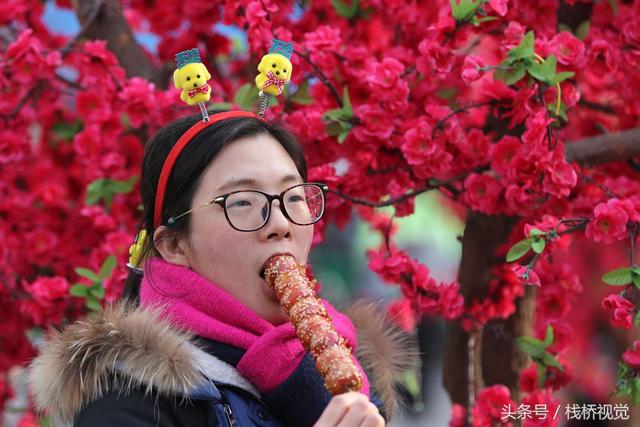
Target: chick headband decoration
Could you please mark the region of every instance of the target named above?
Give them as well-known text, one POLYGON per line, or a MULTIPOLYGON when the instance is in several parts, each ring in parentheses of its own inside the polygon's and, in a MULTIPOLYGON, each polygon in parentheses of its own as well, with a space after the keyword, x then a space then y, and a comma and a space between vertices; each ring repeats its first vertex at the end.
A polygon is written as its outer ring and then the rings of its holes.
POLYGON ((204 64, 201 61, 198 49, 194 48, 193 49, 180 52, 174 56, 178 67, 173 73, 174 84, 177 89, 181 89, 180 99, 189 105, 193 105, 198 104, 203 117, 203 121, 206 122, 210 119, 208 113, 205 103, 209 101, 211 96, 211 89, 208 83, 207 83, 211 76, 204 64))
POLYGON ((259 90, 259 96, 261 100, 258 109, 258 116, 263 117, 269 102, 271 96, 277 96, 282 94, 285 85, 290 81, 292 73, 292 66, 290 59, 293 52, 293 46, 291 43, 273 39, 269 53, 263 56, 258 66, 259 73, 254 80, 259 90))

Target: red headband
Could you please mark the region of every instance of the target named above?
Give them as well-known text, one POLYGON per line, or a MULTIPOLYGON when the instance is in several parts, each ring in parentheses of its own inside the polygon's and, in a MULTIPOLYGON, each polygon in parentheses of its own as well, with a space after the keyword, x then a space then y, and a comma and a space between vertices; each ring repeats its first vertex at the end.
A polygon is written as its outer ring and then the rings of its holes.
POLYGON ((159 227, 161 222, 163 203, 167 184, 174 166, 181 153, 191 140, 203 130, 208 127, 223 120, 230 118, 249 117, 264 120, 253 113, 245 111, 238 110, 236 111, 230 111, 219 113, 212 115, 207 122, 199 121, 186 131, 172 148, 163 165, 157 187, 154 211, 154 228, 159 227))

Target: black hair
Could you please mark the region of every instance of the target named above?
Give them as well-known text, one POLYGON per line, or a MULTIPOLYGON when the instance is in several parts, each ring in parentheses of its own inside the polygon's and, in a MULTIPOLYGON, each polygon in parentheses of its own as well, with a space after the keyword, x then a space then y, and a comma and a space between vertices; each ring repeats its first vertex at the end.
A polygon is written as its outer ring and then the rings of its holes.
MULTIPOLYGON (((168 219, 189 210, 203 173, 224 147, 241 138, 265 133, 276 139, 290 156, 303 180, 307 181, 307 165, 302 148, 293 135, 279 126, 253 117, 239 117, 226 119, 205 128, 189 142, 177 160, 167 183, 161 216, 161 224, 166 224, 168 219)), ((145 146, 140 186, 143 210, 142 229, 146 230, 147 236, 142 252, 141 260, 159 255, 153 243, 154 225, 154 211, 157 186, 163 165, 172 148, 184 133, 202 118, 199 114, 171 121, 150 137, 145 146)), ((142 275, 131 270, 127 279, 122 298, 136 302, 142 275)), ((178 234, 188 235, 190 224, 190 216, 186 215, 171 225, 171 230, 178 234)))

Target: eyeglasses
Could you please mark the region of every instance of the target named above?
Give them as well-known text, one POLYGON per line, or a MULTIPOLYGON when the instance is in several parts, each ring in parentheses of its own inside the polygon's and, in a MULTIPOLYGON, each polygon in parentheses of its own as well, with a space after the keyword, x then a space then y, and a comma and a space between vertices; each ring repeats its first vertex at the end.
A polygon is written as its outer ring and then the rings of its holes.
POLYGON ((178 219, 202 207, 215 203, 223 208, 228 223, 236 230, 246 232, 255 231, 263 227, 269 220, 273 200, 278 200, 281 211, 288 220, 297 225, 310 225, 319 221, 324 213, 325 203, 325 195, 328 190, 328 185, 317 183, 304 183, 293 186, 274 196, 258 190, 238 190, 218 196, 207 202, 175 217, 171 217, 167 222, 169 226, 174 225, 178 219))

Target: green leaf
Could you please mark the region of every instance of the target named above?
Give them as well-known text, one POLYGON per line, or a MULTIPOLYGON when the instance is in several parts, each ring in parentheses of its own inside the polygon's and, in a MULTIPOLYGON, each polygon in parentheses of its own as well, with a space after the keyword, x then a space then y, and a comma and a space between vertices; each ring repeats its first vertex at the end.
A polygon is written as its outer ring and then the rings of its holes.
POLYGON ((90 295, 98 299, 103 299, 105 296, 105 290, 104 288, 101 284, 97 284, 88 289, 89 295, 90 295))
POLYGON ((640 311, 638 311, 635 316, 634 321, 634 325, 635 327, 639 327, 640 325, 640 311))
POLYGON ((567 79, 571 78, 575 76, 575 72, 566 71, 565 72, 561 72, 555 75, 552 79, 552 80, 551 84, 554 85, 563 81, 567 79))
POLYGON ((94 272, 86 268, 80 267, 74 269, 74 271, 80 276, 88 279, 94 282, 100 281, 100 277, 94 272))
POLYGON ((516 342, 521 351, 531 356, 532 358, 537 359, 541 358, 545 351, 546 347, 544 342, 540 340, 530 337, 522 336, 524 337, 517 337, 516 342))
POLYGON ((633 405, 637 405, 640 404, 640 378, 636 377, 632 379, 631 379, 629 383, 630 385, 630 398, 633 405))
POLYGON ((476 13, 479 8, 483 2, 482 0, 462 0, 457 4, 455 0, 451 0, 452 14, 455 20, 461 22, 470 20, 476 13))
POLYGON ((545 335, 544 343, 546 347, 548 347, 553 343, 554 337, 554 331, 552 326, 548 325, 546 330, 545 335))
POLYGON ((70 287, 69 291, 70 295, 72 295, 78 297, 86 297, 89 288, 86 286, 82 284, 78 283, 70 287))
POLYGON ((545 247, 546 242, 544 238, 538 237, 536 237, 532 243, 531 246, 532 250, 538 254, 542 253, 545 247))
POLYGON ((291 98, 291 102, 302 105, 308 105, 313 103, 313 99, 309 93, 308 88, 308 81, 304 81, 301 85, 299 85, 297 90, 291 98))
POLYGON ((346 85, 343 90, 343 105, 342 109, 345 114, 346 115, 350 118, 353 117, 352 105, 351 104, 349 95, 348 88, 346 85))
POLYGON ((107 184, 112 192, 115 194, 127 193, 132 190, 137 180, 137 176, 132 176, 126 180, 107 180, 107 184))
POLYGON ((331 4, 339 15, 345 18, 350 19, 356 16, 358 12, 359 6, 359 0, 351 0, 351 3, 349 5, 345 4, 342 0, 331 0, 331 4))
POLYGON ((609 4, 614 13, 614 16, 617 16, 618 12, 618 7, 616 1, 617 0, 609 0, 609 4))
POLYGON ((510 85, 516 84, 516 83, 526 76, 526 68, 523 62, 518 62, 515 67, 515 68, 511 70, 506 72, 503 80, 504 80, 505 84, 510 85))
POLYGON ((636 267, 632 267, 631 270, 631 274, 632 282, 639 290, 640 288, 640 269, 636 267))
POLYGON ((575 35, 578 39, 583 40, 586 38, 589 32, 590 28, 590 22, 591 21, 587 20, 581 23, 577 28, 575 32, 575 35))
POLYGON ((546 374, 547 370, 545 366, 541 363, 536 363, 538 378, 538 388, 542 389, 546 380, 546 374))
POLYGON ((554 356, 549 353, 545 352, 542 357, 542 362, 545 366, 557 368, 560 372, 564 371, 564 367, 560 364, 554 356))
POLYGON ((549 85, 554 85, 553 81, 556 75, 557 61, 555 55, 550 55, 543 63, 539 63, 533 62, 527 66, 527 70, 532 77, 537 80, 545 83, 549 85))
POLYGON ((86 306, 91 310, 95 311, 99 311, 103 308, 102 307, 99 300, 95 297, 88 295, 86 301, 86 306))
POLYGON ((106 258, 101 267, 98 275, 100 279, 103 279, 109 277, 115 267, 117 263, 115 256, 111 255, 110 256, 106 258))
POLYGON ((97 203, 101 199, 105 200, 105 205, 109 206, 113 198, 116 194, 129 193, 133 188, 137 179, 134 175, 126 180, 114 180, 107 178, 100 178, 94 181, 87 186, 85 201, 86 205, 92 205, 97 203))
POLYGON ((535 37, 533 31, 528 31, 525 35, 519 45, 508 52, 508 60, 510 64, 518 60, 523 59, 528 59, 532 60, 534 57, 534 51, 535 37))
POLYGON ((518 242, 511 247, 506 256, 506 261, 511 262, 515 261, 524 256, 530 250, 533 238, 528 238, 518 242))
POLYGON ((77 120, 71 123, 63 122, 54 124, 52 128, 54 134, 60 139, 67 141, 71 141, 76 134, 83 130, 84 125, 82 121, 77 120))
POLYGON ((341 145, 344 142, 350 131, 351 130, 343 130, 338 136, 338 141, 341 145))
POLYGON ((496 16, 484 16, 486 17, 481 17, 477 19, 477 22, 480 23, 489 22, 494 21, 500 19, 496 16))
POLYGON ((258 96, 258 88, 253 84, 249 83, 245 83, 237 90, 234 96, 233 102, 238 105, 245 110, 251 110, 257 102, 258 96))
POLYGON ((617 286, 623 286, 629 284, 632 280, 631 273, 631 269, 626 267, 622 267, 611 271, 602 276, 602 281, 610 285, 617 286))
POLYGON ((531 237, 537 236, 541 236, 546 235, 546 233, 538 229, 534 229, 536 228, 530 230, 529 235, 531 237))

